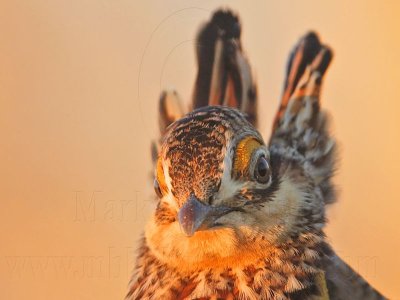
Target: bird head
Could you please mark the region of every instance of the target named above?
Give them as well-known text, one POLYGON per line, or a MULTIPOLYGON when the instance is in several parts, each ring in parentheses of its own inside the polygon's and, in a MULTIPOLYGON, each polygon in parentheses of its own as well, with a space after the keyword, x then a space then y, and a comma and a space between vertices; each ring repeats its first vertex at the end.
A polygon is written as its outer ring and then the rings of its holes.
POLYGON ((296 230, 296 218, 303 207, 298 185, 292 184, 293 179, 287 176, 281 171, 284 167, 277 155, 271 155, 259 132, 253 127, 239 111, 231 108, 216 106, 198 109, 172 124, 168 129, 164 137, 157 162, 154 185, 156 192, 160 199, 156 212, 146 231, 146 237, 154 252, 165 258, 184 258, 194 263, 211 259, 233 257, 241 253, 240 249, 246 249, 246 253, 255 253, 266 249, 284 240, 296 230))

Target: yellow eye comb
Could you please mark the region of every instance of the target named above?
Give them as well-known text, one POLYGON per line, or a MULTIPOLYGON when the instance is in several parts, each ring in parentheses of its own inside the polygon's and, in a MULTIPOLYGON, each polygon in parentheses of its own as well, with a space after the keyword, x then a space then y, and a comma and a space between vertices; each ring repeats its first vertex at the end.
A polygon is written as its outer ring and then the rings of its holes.
POLYGON ((253 137, 247 137, 240 141, 238 145, 237 146, 233 168, 234 166, 234 171, 236 174, 245 172, 249 166, 252 154, 254 150, 261 146, 261 143, 253 137))
POLYGON ((167 191, 167 188, 165 180, 163 167, 162 165, 162 161, 161 157, 160 157, 157 162, 156 175, 156 179, 158 182, 160 188, 163 195, 165 195, 167 191))

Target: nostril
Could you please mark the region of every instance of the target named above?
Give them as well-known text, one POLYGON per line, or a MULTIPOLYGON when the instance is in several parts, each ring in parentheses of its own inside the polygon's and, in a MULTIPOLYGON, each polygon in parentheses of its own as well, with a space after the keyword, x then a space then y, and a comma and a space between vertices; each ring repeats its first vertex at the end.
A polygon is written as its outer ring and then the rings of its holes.
POLYGON ((212 205, 215 199, 214 195, 212 195, 208 197, 208 202, 207 200, 208 204, 212 205))

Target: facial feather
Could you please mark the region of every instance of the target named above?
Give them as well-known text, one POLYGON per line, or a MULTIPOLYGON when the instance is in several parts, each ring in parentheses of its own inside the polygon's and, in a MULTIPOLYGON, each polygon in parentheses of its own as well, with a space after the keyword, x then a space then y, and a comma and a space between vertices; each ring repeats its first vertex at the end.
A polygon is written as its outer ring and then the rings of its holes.
POLYGON ((304 200, 307 189, 307 179, 297 169, 281 163, 267 152, 266 157, 270 161, 273 175, 272 183, 262 184, 255 181, 249 175, 235 176, 237 170, 248 170, 253 157, 260 147, 265 147, 259 134, 238 112, 220 107, 195 112, 177 123, 172 125, 168 131, 160 153, 160 160, 163 172, 164 183, 168 191, 160 200, 158 211, 148 225, 146 231, 146 237, 149 245, 160 260, 179 265, 182 257, 192 266, 218 262, 229 265, 242 261, 244 257, 248 260, 254 259, 273 245, 283 242, 294 234, 298 234, 304 223, 303 213, 313 209, 311 204, 304 200), (222 206, 234 207, 239 209, 221 216, 216 220, 220 225, 213 229, 196 232, 193 236, 187 237, 180 227, 176 216, 191 191, 202 197, 201 200, 215 207, 222 206), (210 150, 214 141, 219 148, 218 160, 207 161, 207 151, 200 152, 205 144, 210 150), (177 164, 187 164, 187 168, 196 168, 196 175, 192 176, 192 170, 185 174, 176 170, 177 164), (215 142, 214 136, 219 136, 219 141, 215 142), (184 155, 185 162, 179 159, 184 155), (234 127, 238 123, 242 125, 234 127), (181 140, 177 141, 178 136, 181 140))

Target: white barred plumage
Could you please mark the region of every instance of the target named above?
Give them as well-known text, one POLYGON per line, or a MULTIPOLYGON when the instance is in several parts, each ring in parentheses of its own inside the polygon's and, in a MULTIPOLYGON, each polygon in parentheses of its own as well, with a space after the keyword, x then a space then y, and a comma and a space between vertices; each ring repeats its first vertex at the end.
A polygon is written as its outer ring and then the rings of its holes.
POLYGON ((154 184, 159 200, 156 210, 148 224, 139 250, 137 262, 126 299, 385 299, 336 255, 325 239, 325 206, 335 201, 334 189, 331 181, 336 157, 335 142, 329 133, 326 114, 320 108, 320 89, 323 77, 332 58, 331 50, 320 42, 316 34, 311 32, 302 38, 290 56, 281 104, 275 120, 270 140, 267 144, 257 129, 257 92, 250 66, 241 46, 239 20, 231 11, 218 10, 198 34, 197 49, 199 72, 196 80, 191 113, 184 115, 184 109, 176 92, 163 92, 160 103, 160 122, 161 140, 153 145, 153 156, 156 170, 154 184))

